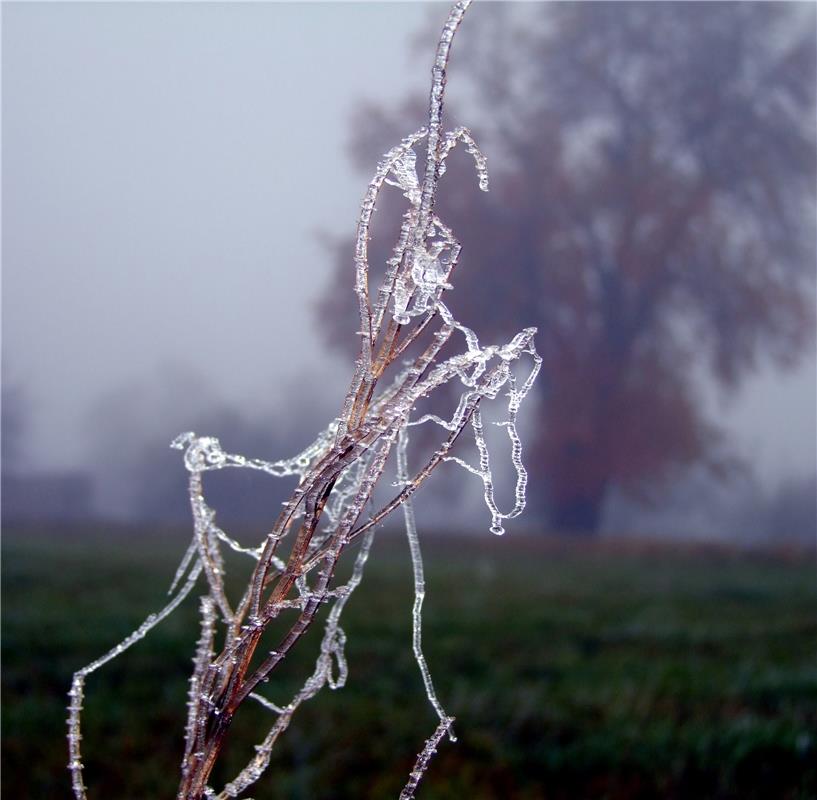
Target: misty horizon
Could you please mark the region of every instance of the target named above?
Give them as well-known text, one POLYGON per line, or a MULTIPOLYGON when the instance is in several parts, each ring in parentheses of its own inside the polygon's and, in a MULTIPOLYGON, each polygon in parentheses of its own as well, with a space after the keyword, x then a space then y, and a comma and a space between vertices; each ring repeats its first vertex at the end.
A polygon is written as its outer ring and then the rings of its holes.
MULTIPOLYGON (((3 464, 4 473, 88 472, 96 483, 95 507, 112 514, 130 489, 117 483, 117 465, 144 460, 144 447, 166 449, 171 437, 203 420, 232 417, 235 429, 269 432, 258 444, 294 446, 338 413, 352 361, 324 348, 315 306, 329 281, 333 263, 324 240, 351 234, 367 178, 353 167, 347 152, 354 110, 361 99, 387 104, 412 92, 424 93, 427 73, 409 43, 428 18, 424 4, 176 5, 5 5, 3 15, 3 386, 18 392, 21 419, 17 454, 3 464), (396 31, 405 44, 394 48, 396 31), (341 27, 356 33, 339 37, 341 27)), ((734 447, 764 491, 772 492, 788 481, 802 482, 817 473, 817 371, 813 344, 794 370, 784 373, 763 363, 732 397, 722 394, 704 377, 698 386, 714 419, 732 435, 734 447)), ((453 107, 459 92, 456 59, 449 78, 453 107)), ((258 453, 276 459, 292 452, 258 453)), ((348 292, 353 280, 351 251, 348 292)))

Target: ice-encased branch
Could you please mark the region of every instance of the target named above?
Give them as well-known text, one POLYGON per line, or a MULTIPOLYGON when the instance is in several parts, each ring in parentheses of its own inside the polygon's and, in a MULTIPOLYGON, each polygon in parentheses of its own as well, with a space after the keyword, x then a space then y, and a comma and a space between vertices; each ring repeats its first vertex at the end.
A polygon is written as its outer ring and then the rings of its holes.
POLYGON ((517 422, 518 408, 529 392, 541 363, 534 344, 534 328, 524 328, 508 344, 483 346, 474 330, 455 318, 442 298, 450 290, 462 248, 451 228, 434 212, 437 189, 455 147, 461 143, 473 158, 480 190, 488 190, 487 162, 470 130, 460 127, 446 133, 442 126, 443 99, 451 41, 471 0, 462 0, 451 9, 438 44, 432 75, 428 124, 402 141, 382 158, 362 200, 354 248, 354 289, 358 302, 360 350, 340 414, 307 448, 289 460, 269 461, 226 452, 215 437, 184 433, 172 445, 184 451, 194 535, 173 578, 170 602, 115 648, 74 675, 68 718, 70 766, 76 799, 85 800, 80 749, 80 719, 86 677, 140 639, 180 604, 204 574, 200 632, 190 684, 179 800, 236 797, 257 780, 269 764, 275 742, 289 724, 297 708, 327 685, 338 689, 347 682, 346 637, 340 622, 342 612, 361 579, 378 523, 402 505, 413 566, 415 592, 412 646, 429 700, 441 722, 421 752, 401 797, 412 796, 441 738, 452 724, 436 694, 422 649, 421 616, 425 587, 419 537, 410 498, 442 462, 453 461, 481 478, 493 532, 502 533, 504 520, 517 516, 524 507, 527 480, 517 422), (217 511, 206 502, 203 473, 222 469, 252 469, 274 477, 297 476, 298 485, 259 544, 245 547, 217 523, 217 511), (274 723, 245 768, 217 794, 207 783, 237 709, 248 698, 275 714, 274 723), (329 609, 314 670, 288 704, 272 701, 259 689, 315 621, 324 604, 329 609), (481 406, 496 401, 503 389, 509 400, 500 425, 507 430, 516 478, 514 506, 501 513, 494 497, 492 461, 484 433, 481 406), (382 282, 374 293, 370 289, 368 244, 376 201, 386 187, 396 188, 408 203, 382 282), (413 475, 408 474, 408 428, 430 422, 446 431, 442 441, 413 475), (252 559, 252 573, 240 600, 233 606, 226 591, 224 547, 252 559), (418 401, 454 386, 460 394, 450 420, 433 414, 413 418, 418 401), (372 504, 374 490, 395 451, 399 493, 377 510, 372 504), (479 456, 477 467, 451 453, 456 440, 470 423, 479 456), (333 586, 335 568, 351 543, 361 542, 349 582, 333 586), (274 650, 258 654, 262 636, 274 619, 285 628, 274 650), (418 176, 416 147, 425 140, 426 154, 422 179, 418 176), (523 361, 531 363, 525 378, 520 380, 514 368, 523 361), (442 356, 461 336, 464 349, 453 355, 442 356), (286 538, 293 543, 285 559, 278 552, 286 538), (418 354, 401 364, 408 352, 418 354))
POLYGON ((427 770, 431 759, 436 752, 437 747, 445 734, 450 731, 454 721, 454 717, 446 717, 441 719, 435 731, 427 741, 418 755, 408 781, 399 796, 399 800, 412 800, 422 778, 427 770))

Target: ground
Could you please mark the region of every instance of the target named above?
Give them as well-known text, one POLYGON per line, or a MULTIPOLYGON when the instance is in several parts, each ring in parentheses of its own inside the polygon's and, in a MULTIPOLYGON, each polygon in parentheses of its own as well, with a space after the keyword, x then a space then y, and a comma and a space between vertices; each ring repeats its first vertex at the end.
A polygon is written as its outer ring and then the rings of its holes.
MULTIPOLYGON (((422 800, 498 798, 742 798, 803 799, 817 797, 817 589, 813 553, 757 551, 636 541, 561 542, 530 536, 494 537, 488 533, 449 538, 427 537, 426 653, 441 700, 456 718, 457 744, 444 741, 417 796, 422 800)), ((50 530, 5 528, 3 540, 3 795, 13 799, 70 797, 64 729, 66 695, 72 671, 105 651, 160 605, 184 545, 183 532, 109 528, 50 530)), ((407 548, 396 530, 379 532, 366 577, 345 611, 350 675, 346 689, 324 692, 303 707, 280 744, 271 769, 250 794, 253 798, 395 798, 405 781, 416 753, 435 726, 411 652, 411 579, 407 548)), ((194 599, 120 659, 89 678, 83 747, 90 798, 142 799, 174 796, 197 605, 194 599)), ((228 780, 249 757, 269 714, 258 706, 239 714, 218 780, 228 780)), ((283 702, 312 665, 315 637, 303 641, 284 672, 264 687, 270 698, 283 702)))

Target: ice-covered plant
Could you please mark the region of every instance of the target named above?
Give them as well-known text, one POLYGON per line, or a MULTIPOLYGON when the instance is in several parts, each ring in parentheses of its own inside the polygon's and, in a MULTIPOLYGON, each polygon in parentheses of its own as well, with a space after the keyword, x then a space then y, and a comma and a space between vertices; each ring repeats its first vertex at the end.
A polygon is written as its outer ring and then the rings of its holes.
POLYGON ((411 798, 439 742, 446 734, 453 740, 452 721, 437 698, 421 646, 421 614, 425 590, 421 554, 411 497, 442 461, 454 461, 481 479, 493 534, 503 534, 503 521, 523 512, 527 478, 516 424, 518 410, 541 366, 532 328, 524 329, 504 345, 482 345, 474 331, 456 319, 443 300, 462 250, 451 229, 435 214, 435 195, 449 155, 461 143, 474 159, 480 190, 489 188, 485 159, 467 128, 442 131, 442 107, 450 43, 471 0, 462 0, 452 7, 440 37, 433 68, 428 124, 385 154, 362 201, 356 236, 354 290, 358 298, 360 350, 341 414, 303 452, 288 460, 268 461, 227 453, 216 438, 185 432, 172 445, 184 451, 195 535, 172 581, 170 602, 113 649, 75 674, 69 696, 68 738, 73 791, 78 800, 86 798, 80 750, 80 723, 86 678, 142 638, 173 611, 197 586, 205 590, 200 598, 201 627, 191 680, 178 799, 237 798, 266 770, 277 738, 285 731, 298 707, 325 686, 338 689, 346 683, 345 634, 339 622, 345 605, 360 582, 378 524, 399 507, 402 511, 414 569, 413 648, 429 700, 441 721, 419 755, 400 798, 411 798), (215 510, 208 505, 203 488, 204 472, 227 469, 253 469, 275 476, 297 476, 299 483, 267 535, 255 548, 243 547, 217 525, 215 510), (258 702, 271 712, 274 722, 249 763, 219 791, 207 785, 237 710, 245 701, 258 702), (261 693, 270 676, 310 626, 324 604, 329 608, 314 670, 291 700, 280 705, 261 693), (370 291, 368 243, 375 203, 386 185, 396 187, 407 200, 407 210, 381 285, 370 291), (504 420, 516 479, 514 508, 504 514, 497 505, 480 407, 500 397, 506 398, 504 420), (226 596, 224 546, 254 561, 249 583, 236 606, 226 596), (443 440, 419 468, 409 469, 408 446, 411 427, 429 424, 443 429, 443 440), (449 420, 432 413, 412 417, 417 402, 448 386, 458 386, 459 399, 449 420), (378 509, 365 512, 394 452, 397 481, 393 497, 378 509), (479 456, 476 465, 450 453, 453 443, 470 423, 479 456), (333 579, 338 561, 357 544, 350 580, 339 585, 333 579), (285 632, 270 651, 258 648, 272 621, 286 622, 285 632), (426 154, 422 175, 418 177, 415 148, 424 141, 426 154), (457 353, 447 354, 459 338, 463 344, 457 353), (282 543, 291 544, 284 558, 282 543))

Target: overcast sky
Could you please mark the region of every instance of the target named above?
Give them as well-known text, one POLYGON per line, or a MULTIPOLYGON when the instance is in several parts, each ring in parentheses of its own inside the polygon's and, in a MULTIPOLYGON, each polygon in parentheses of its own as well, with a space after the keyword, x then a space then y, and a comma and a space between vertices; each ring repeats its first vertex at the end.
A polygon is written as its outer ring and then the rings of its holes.
MULTIPOLYGON (((354 102, 364 98, 387 101, 426 89, 434 41, 423 58, 408 42, 427 21, 430 9, 423 3, 121 4, 6 4, 2 6, 3 378, 23 386, 30 401, 30 463, 38 467, 84 465, 89 415, 104 395, 135 382, 158 380, 167 365, 186 365, 227 402, 251 414, 281 403, 281 390, 293 377, 326 369, 339 405, 346 368, 321 355, 312 306, 328 278, 331 261, 315 237, 316 232, 352 233, 366 180, 352 170, 345 152, 354 102)), ((814 472, 817 443, 814 354, 797 373, 782 377, 769 372, 748 383, 743 394, 719 411, 765 479, 814 472)), ((442 22, 446 5, 434 8, 442 22)))
POLYGON ((353 103, 364 96, 387 99, 425 85, 430 64, 410 64, 407 35, 423 23, 427 10, 417 4, 127 4, 3 5, 3 330, 4 378, 20 381, 31 397, 34 462, 70 464, 85 452, 81 439, 85 415, 102 393, 135 380, 154 380, 161 362, 189 365, 240 409, 262 407, 286 373, 311 371, 321 358, 311 305, 329 275, 330 260, 316 240, 315 232, 351 233, 366 181, 351 170, 345 151, 353 103))

